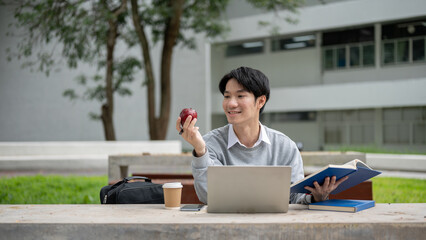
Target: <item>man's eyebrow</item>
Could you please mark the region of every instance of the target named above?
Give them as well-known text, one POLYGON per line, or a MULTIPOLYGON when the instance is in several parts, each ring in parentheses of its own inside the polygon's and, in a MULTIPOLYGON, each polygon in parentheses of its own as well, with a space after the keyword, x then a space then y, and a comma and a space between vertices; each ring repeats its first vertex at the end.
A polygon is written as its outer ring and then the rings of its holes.
MULTIPOLYGON (((244 92, 250 92, 248 90, 244 89, 240 89, 235 92, 239 93, 244 92)), ((231 93, 229 91, 225 90, 224 93, 231 93)))

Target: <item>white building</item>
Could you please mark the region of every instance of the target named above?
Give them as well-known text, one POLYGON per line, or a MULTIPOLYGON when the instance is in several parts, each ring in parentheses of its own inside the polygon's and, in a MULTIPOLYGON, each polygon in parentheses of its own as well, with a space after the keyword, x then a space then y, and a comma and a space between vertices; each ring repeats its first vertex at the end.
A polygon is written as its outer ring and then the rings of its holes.
MULTIPOLYGON (((231 69, 241 66, 247 66, 261 70, 269 77, 271 84, 271 97, 261 118, 262 123, 285 133, 297 142, 302 142, 305 150, 329 149, 345 146, 369 146, 400 150, 426 151, 426 0, 360 0, 332 1, 306 0, 306 6, 298 10, 299 14, 290 16, 299 20, 297 24, 291 24, 282 19, 289 13, 266 13, 252 8, 242 0, 232 0, 227 12, 231 31, 222 39, 208 40, 198 35, 198 49, 194 51, 177 49, 173 64, 173 110, 171 115, 177 117, 182 107, 194 107, 199 113, 199 124, 202 133, 227 123, 221 108, 222 97, 217 86, 221 77, 231 69), (268 21, 278 26, 278 34, 270 34, 270 28, 259 26, 259 21, 268 21)), ((96 103, 69 102, 61 96, 64 89, 74 85, 73 78, 80 73, 64 69, 48 78, 41 74, 22 70, 17 62, 7 62, 4 56, 0 60, 0 129, 0 141, 96 140, 103 140, 102 123, 88 120, 88 111, 98 111, 100 106, 96 103)), ((140 87, 140 81, 133 84, 134 95, 130 98, 116 98, 115 123, 118 140, 149 140, 147 127, 145 89, 140 87)), ((180 139, 175 130, 175 119, 171 118, 169 125, 168 139, 180 139)), ((1 37, 1 48, 14 45, 14 39, 1 37)), ((11 19, 12 14, 2 9, 1 19, 11 19)), ((1 35, 5 32, 7 21, 1 21, 1 35)), ((94 71, 90 66, 82 66, 79 71, 94 71)), ((158 49, 154 49, 152 56, 158 60, 158 49)), ((130 54, 123 50, 122 54, 130 54)))
MULTIPOLYGON (((407 1, 385 0, 355 0, 351 1, 321 1, 328 3, 322 4, 318 1, 306 1, 307 6, 299 10, 298 24, 291 24, 284 21, 277 21, 273 14, 254 14, 255 10, 245 7, 247 14, 232 17, 232 13, 228 10, 232 32, 224 42, 216 42, 211 45, 211 68, 213 129, 226 123, 220 104, 221 95, 216 87, 223 73, 239 66, 248 66, 262 70, 271 80, 271 98, 261 119, 263 123, 288 135, 295 141, 302 142, 306 150, 328 149, 344 146, 373 146, 392 149, 426 151, 426 61, 425 57, 426 23, 426 1, 414 0, 407 1), (279 35, 270 35, 267 28, 259 28, 258 24, 260 20, 274 22, 280 26, 279 35)), ((230 5, 236 9, 240 7, 230 5)))

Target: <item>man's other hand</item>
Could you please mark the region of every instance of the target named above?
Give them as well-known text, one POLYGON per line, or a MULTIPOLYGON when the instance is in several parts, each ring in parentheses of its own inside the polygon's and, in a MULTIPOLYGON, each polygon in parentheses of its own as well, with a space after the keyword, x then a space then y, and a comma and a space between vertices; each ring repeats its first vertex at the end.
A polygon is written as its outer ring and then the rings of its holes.
POLYGON ((348 175, 336 181, 336 176, 332 176, 334 177, 326 177, 322 186, 321 187, 317 181, 316 181, 312 184, 314 184, 314 188, 307 186, 303 187, 307 190, 310 191, 316 202, 318 202, 323 201, 328 199, 330 193, 336 189, 341 183, 348 179, 348 175))

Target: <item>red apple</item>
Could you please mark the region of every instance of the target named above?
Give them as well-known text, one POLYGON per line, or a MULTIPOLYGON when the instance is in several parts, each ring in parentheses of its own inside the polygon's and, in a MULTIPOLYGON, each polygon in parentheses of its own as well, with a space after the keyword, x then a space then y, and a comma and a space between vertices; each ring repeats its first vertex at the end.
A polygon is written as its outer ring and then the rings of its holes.
POLYGON ((195 109, 189 108, 184 108, 181 112, 180 114, 181 122, 182 127, 183 125, 184 124, 187 117, 191 115, 193 120, 194 119, 197 118, 197 111, 196 113, 195 109))

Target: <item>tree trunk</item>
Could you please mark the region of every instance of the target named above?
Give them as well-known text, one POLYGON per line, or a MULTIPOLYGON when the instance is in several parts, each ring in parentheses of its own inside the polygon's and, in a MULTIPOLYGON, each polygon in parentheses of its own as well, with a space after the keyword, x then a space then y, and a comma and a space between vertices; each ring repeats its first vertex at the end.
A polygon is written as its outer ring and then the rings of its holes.
POLYGON ((112 114, 107 104, 103 104, 101 110, 102 110, 102 114, 101 117, 103 125, 105 140, 110 141, 114 141, 116 140, 115 135, 114 127, 112 118, 112 114))
POLYGON ((171 102, 171 76, 172 60, 173 50, 177 39, 179 34, 180 26, 180 21, 183 10, 184 0, 174 0, 169 2, 172 8, 172 15, 167 21, 163 39, 164 43, 162 52, 161 67, 161 92, 160 115, 156 123, 157 124, 155 134, 151 139, 159 140, 163 140, 166 138, 170 116, 171 102))
MULTIPOLYGON (((107 40, 106 75, 105 79, 106 83, 105 91, 106 99, 106 103, 102 105, 101 113, 101 118, 103 123, 105 139, 109 141, 116 141, 113 118, 114 102, 113 78, 114 64, 114 51, 118 34, 118 28, 117 17, 127 9, 127 0, 123 0, 120 6, 116 9, 112 11, 114 17, 108 20, 109 27, 107 35, 107 40)), ((103 1, 105 8, 109 11, 106 1, 103 1)))
POLYGON ((146 35, 144 31, 144 26, 139 17, 137 0, 131 0, 132 10, 132 17, 134 26, 141 46, 142 54, 144 62, 146 77, 147 90, 148 106, 148 117, 150 137, 152 141, 155 134, 156 130, 156 123, 155 110, 156 106, 155 101, 155 81, 150 53, 149 44, 146 35))
POLYGON ((155 79, 153 74, 152 63, 149 51, 149 45, 144 30, 144 26, 139 17, 137 0, 131 0, 133 21, 140 43, 144 60, 147 84, 148 100, 148 117, 150 136, 150 140, 163 140, 166 138, 171 106, 171 66, 173 50, 179 33, 180 25, 180 20, 183 10, 184 0, 171 0, 169 3, 173 13, 166 21, 166 25, 164 35, 164 43, 162 52, 161 67, 161 80, 160 85, 161 89, 160 104, 160 116, 156 117, 155 111, 156 107, 155 86, 155 79))
POLYGON ((113 71, 114 51, 117 33, 117 27, 113 20, 109 20, 109 27, 107 39, 107 44, 106 75, 105 79, 106 83, 105 91, 106 95, 106 103, 102 105, 102 120, 104 127, 105 139, 109 141, 110 140, 116 140, 113 119, 114 102, 113 89, 113 71))

